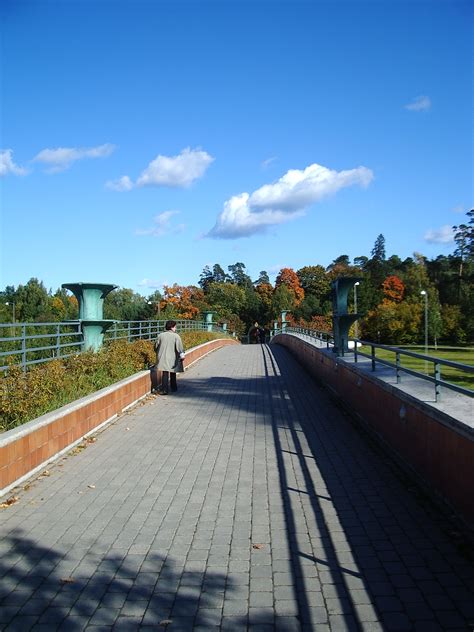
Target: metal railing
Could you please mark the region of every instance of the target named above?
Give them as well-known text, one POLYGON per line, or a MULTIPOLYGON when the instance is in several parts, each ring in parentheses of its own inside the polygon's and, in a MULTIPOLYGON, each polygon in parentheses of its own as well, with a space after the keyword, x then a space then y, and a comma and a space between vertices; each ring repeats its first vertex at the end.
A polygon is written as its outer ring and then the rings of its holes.
POLYGON ((65 358, 81 351, 83 339, 79 321, 66 323, 22 323, 6 324, 0 323, 0 357, 1 369, 8 368, 4 363, 7 358, 12 358, 13 363, 21 365, 24 370, 28 366, 52 360, 58 358, 65 358))
MULTIPOLYGON (((441 387, 461 393, 470 397, 474 397, 474 390, 467 388, 442 378, 442 367, 449 367, 455 369, 461 373, 474 374, 474 366, 414 352, 391 346, 383 345, 357 339, 348 339, 354 345, 346 353, 352 355, 356 364, 360 356, 367 358, 371 361, 371 370, 375 372, 377 364, 389 367, 394 369, 397 384, 402 382, 402 373, 410 375, 433 384, 435 392, 435 401, 439 402, 441 395, 441 387), (425 366, 430 367, 424 373, 402 365, 402 357, 409 357, 425 362, 425 366), (383 350, 394 354, 394 362, 376 355, 376 349, 383 350), (370 354, 360 350, 360 346, 370 347, 370 354)), ((278 333, 299 334, 315 339, 329 347, 333 346, 334 340, 332 334, 301 327, 288 327, 284 330, 278 330, 278 333)))
MULTIPOLYGON (((12 364, 21 365, 24 371, 29 366, 71 356, 83 352, 83 337, 80 321, 54 323, 0 323, 0 370, 8 369, 7 359, 11 358, 12 364)), ((125 340, 130 341, 139 339, 152 340, 165 329, 165 320, 161 321, 117 321, 104 333, 104 343, 116 340, 125 340)), ((178 320, 177 325, 177 331, 181 333, 188 331, 208 331, 211 325, 203 321, 178 320)), ((213 322, 212 327, 212 332, 220 332, 224 329, 213 322)))

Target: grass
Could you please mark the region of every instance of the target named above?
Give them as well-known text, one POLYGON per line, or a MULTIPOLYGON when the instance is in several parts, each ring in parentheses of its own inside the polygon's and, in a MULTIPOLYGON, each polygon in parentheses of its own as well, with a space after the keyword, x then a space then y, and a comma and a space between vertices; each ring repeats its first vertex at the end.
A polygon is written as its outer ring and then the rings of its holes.
MULTIPOLYGON (((474 366, 474 349, 466 347, 462 348, 439 346, 436 350, 432 347, 428 347, 428 356, 435 358, 456 362, 472 366, 474 366)), ((472 390, 474 391, 474 373, 452 367, 441 365, 441 376, 443 380, 472 390)), ((401 355, 401 366, 422 373, 427 373, 434 378, 434 365, 430 362, 408 356, 401 355)), ((376 349, 376 357, 395 363, 395 353, 382 349, 376 349)), ((412 346, 408 347, 400 347, 401 349, 425 355, 425 350, 424 346, 412 346)), ((371 354, 370 346, 363 346, 360 350, 365 353, 371 354)))

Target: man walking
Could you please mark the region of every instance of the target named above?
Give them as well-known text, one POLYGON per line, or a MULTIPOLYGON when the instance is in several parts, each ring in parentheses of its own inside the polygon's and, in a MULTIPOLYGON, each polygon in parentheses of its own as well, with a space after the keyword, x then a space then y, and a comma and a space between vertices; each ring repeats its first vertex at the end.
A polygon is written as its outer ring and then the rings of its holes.
POLYGON ((176 332, 176 321, 168 320, 165 325, 165 331, 159 334, 155 344, 155 348, 157 355, 157 369, 162 371, 162 379, 159 391, 162 395, 168 395, 169 384, 173 393, 177 390, 177 385, 176 372, 184 372, 183 361, 185 356, 184 347, 180 336, 176 332))

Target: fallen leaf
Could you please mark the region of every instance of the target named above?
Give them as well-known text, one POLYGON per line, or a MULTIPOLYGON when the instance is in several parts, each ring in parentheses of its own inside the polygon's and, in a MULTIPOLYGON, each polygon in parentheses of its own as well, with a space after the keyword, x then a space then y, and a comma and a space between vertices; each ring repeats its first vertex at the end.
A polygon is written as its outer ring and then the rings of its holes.
POLYGON ((126 431, 130 431, 130 428, 128 427, 126 427, 126 431))
POLYGON ((95 485, 91 484, 90 485, 89 483, 88 488, 93 489, 97 488, 96 487, 95 485))
POLYGON ((0 503, 0 507, 1 509, 6 508, 14 504, 19 501, 19 497, 15 496, 12 496, 4 502, 0 503))
POLYGON ((49 470, 45 470, 39 477, 39 478, 48 477, 52 474, 50 472, 49 470))
POLYGON ((30 484, 26 484, 23 488, 24 491, 26 491, 30 488, 30 484))
POLYGON ((259 550, 264 548, 265 546, 265 544, 257 543, 252 545, 252 548, 255 549, 259 550))
POLYGON ((160 626, 165 627, 172 623, 172 620, 168 619, 165 619, 159 622, 159 624, 160 626))
POLYGON ((70 577, 65 577, 60 579, 60 582, 64 584, 70 584, 75 582, 74 578, 69 576, 70 577))

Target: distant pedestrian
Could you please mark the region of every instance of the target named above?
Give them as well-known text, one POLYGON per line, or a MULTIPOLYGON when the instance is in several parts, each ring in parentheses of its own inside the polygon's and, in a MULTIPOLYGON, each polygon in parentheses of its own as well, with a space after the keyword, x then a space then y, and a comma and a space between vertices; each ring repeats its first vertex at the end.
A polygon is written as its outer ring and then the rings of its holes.
POLYGON ((165 325, 165 331, 159 334, 155 344, 155 348, 157 355, 157 369, 162 371, 162 376, 161 387, 158 391, 164 395, 168 395, 169 385, 173 393, 177 390, 177 384, 176 373, 184 371, 183 360, 185 356, 184 347, 180 336, 176 332, 176 321, 172 320, 168 320, 165 325))

